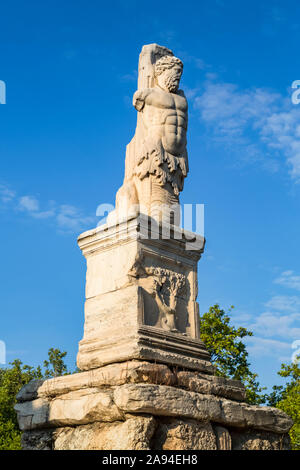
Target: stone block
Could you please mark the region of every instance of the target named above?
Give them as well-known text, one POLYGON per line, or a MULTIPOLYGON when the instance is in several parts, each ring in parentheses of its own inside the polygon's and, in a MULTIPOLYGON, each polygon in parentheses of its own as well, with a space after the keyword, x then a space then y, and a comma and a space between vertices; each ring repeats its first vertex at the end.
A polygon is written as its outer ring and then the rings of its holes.
POLYGON ((49 379, 40 381, 33 380, 23 387, 17 395, 18 402, 31 401, 37 398, 44 398, 51 399, 67 393, 79 390, 84 394, 84 390, 92 388, 104 388, 122 385, 128 383, 147 383, 171 385, 175 385, 176 381, 176 376, 167 365, 138 361, 126 361, 126 362, 111 364, 92 370, 49 379))
POLYGON ((210 394, 227 398, 239 401, 245 401, 246 397, 245 389, 241 382, 226 379, 221 377, 207 375, 189 371, 178 371, 176 375, 177 379, 177 384, 179 387, 200 393, 206 394, 210 394))
POLYGON ((16 398, 17 402, 30 401, 31 401, 41 396, 39 394, 38 392, 41 387, 45 382, 45 380, 39 379, 36 380, 32 380, 21 388, 19 392, 17 393, 16 398))
POLYGON ((207 422, 211 419, 218 420, 222 420, 222 412, 219 399, 209 395, 202 395, 192 392, 185 391, 177 388, 160 385, 129 384, 121 386, 115 389, 114 396, 114 400, 119 409, 131 413, 145 413, 160 416, 169 416, 189 418, 207 422))
POLYGON ((214 425, 213 427, 216 437, 217 449, 220 450, 232 450, 232 441, 231 436, 228 430, 222 426, 218 426, 214 425))
POLYGON ((204 238, 200 240, 195 250, 188 250, 184 230, 172 227, 169 238, 163 238, 158 225, 154 231, 154 237, 147 223, 140 216, 122 222, 115 226, 100 226, 81 235, 77 241, 87 261, 85 316, 84 337, 80 342, 77 360, 78 367, 82 370, 94 369, 111 363, 132 360, 149 360, 213 374, 214 369, 210 362, 210 357, 199 335, 199 315, 197 301, 197 263, 204 248, 204 238))
POLYGON ((21 431, 27 430, 44 427, 47 427, 49 412, 49 401, 41 398, 39 398, 34 400, 16 404, 14 408, 17 413, 18 420, 19 426, 21 431))
POLYGON ((240 432, 232 431, 231 434, 232 442, 232 446, 233 450, 264 450, 262 451, 271 450, 290 450, 290 439, 288 434, 280 434, 269 432, 259 432, 251 430, 247 430, 246 432, 240 432))
POLYGON ((292 419, 283 412, 275 408, 254 406, 236 402, 226 399, 219 398, 211 395, 204 395, 171 387, 160 385, 131 384, 118 387, 114 393, 114 400, 119 409, 125 412, 136 413, 147 413, 160 416, 175 416, 195 419, 201 421, 210 421, 231 427, 242 428, 252 428, 280 433, 284 433, 288 432, 293 423, 292 419))
POLYGON ((53 430, 46 430, 39 430, 27 431, 23 432, 21 438, 21 442, 22 450, 53 450, 53 430))
POLYGON ((153 449, 158 450, 217 450, 216 436, 210 423, 204 422, 199 422, 194 420, 190 420, 171 418, 161 418, 158 420, 158 426, 154 438, 153 449))
POLYGON ((121 413, 113 402, 111 390, 101 390, 93 388, 82 391, 76 391, 60 396, 50 402, 48 424, 55 427, 62 426, 72 426, 90 423, 96 421, 111 422, 123 419, 123 413, 121 413))
POLYGON ((83 426, 78 426, 74 428, 62 428, 55 431, 54 438, 54 450, 149 450, 152 437, 156 426, 154 417, 131 417, 124 422, 104 423, 96 423, 83 426))

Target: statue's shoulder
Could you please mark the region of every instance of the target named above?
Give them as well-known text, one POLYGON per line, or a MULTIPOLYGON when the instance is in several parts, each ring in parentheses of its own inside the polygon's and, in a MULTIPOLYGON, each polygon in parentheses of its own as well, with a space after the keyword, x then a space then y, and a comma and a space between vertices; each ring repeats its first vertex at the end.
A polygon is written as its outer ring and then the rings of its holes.
POLYGON ((184 112, 186 112, 188 108, 188 104, 187 99, 183 90, 179 89, 176 94, 177 96, 176 100, 175 98, 177 108, 184 112))
POLYGON ((133 98, 133 106, 138 110, 136 111, 141 111, 143 108, 147 97, 153 92, 153 88, 147 88, 139 90, 138 90, 134 93, 133 98))

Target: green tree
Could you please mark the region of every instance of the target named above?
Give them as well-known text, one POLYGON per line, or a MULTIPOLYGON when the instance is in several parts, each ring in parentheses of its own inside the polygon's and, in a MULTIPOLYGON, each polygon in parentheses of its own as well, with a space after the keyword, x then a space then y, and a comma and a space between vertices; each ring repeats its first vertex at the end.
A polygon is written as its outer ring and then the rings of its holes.
POLYGON ((21 361, 17 359, 10 363, 10 367, 0 369, 0 450, 21 450, 21 431, 19 430, 16 413, 14 409, 16 402, 16 396, 20 389, 31 380, 47 378, 59 375, 65 375, 69 373, 63 359, 67 353, 59 350, 51 348, 48 352, 48 361, 44 361, 45 372, 43 372, 41 367, 34 368, 27 365, 23 365, 21 361))
POLYGON ((293 450, 300 450, 300 366, 299 368, 300 355, 293 364, 281 364, 281 368, 278 375, 289 380, 287 382, 284 386, 274 386, 272 392, 268 397, 268 404, 271 406, 275 406, 287 413, 294 420, 294 424, 290 431, 291 445, 293 450))
POLYGON ((36 369, 26 365, 22 365, 21 360, 16 360, 11 363, 12 367, 7 369, 0 369, 0 450, 16 450, 20 449, 21 432, 19 430, 14 406, 16 402, 16 395, 21 388, 32 379, 42 378, 41 368, 39 367, 36 369))
POLYGON ((69 373, 63 359, 64 359, 67 354, 67 352, 62 352, 58 349, 50 348, 48 352, 48 360, 45 360, 44 363, 45 370, 44 375, 45 378, 50 378, 64 375, 68 375, 69 373))
POLYGON ((208 312, 204 313, 200 318, 200 335, 207 349, 211 355, 212 362, 216 368, 217 375, 242 381, 246 389, 248 403, 253 404, 259 404, 264 403, 266 399, 264 394, 260 394, 265 388, 261 388, 257 380, 257 374, 251 372, 248 360, 248 354, 245 344, 240 340, 253 335, 253 333, 245 328, 241 327, 236 328, 231 324, 231 320, 229 314, 234 307, 232 305, 227 313, 216 304, 209 308, 208 312))

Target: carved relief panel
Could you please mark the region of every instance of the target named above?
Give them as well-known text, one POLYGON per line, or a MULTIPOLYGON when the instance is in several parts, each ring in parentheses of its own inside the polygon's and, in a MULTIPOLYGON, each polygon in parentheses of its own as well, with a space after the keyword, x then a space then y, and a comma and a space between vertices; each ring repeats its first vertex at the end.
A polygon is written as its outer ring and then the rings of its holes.
POLYGON ((174 261, 159 257, 149 253, 139 254, 129 274, 131 282, 137 283, 142 287, 143 299, 143 323, 149 326, 153 326, 170 332, 188 335, 190 331, 189 314, 191 291, 188 268, 174 263, 174 261), (160 267, 162 265, 167 267, 160 267))

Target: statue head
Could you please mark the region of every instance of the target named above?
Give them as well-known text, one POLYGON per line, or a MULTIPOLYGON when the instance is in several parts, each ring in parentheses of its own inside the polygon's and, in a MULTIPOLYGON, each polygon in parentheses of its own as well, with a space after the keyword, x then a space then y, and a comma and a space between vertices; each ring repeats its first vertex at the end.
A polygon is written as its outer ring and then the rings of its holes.
POLYGON ((155 75, 158 85, 163 89, 169 92, 175 92, 178 90, 179 84, 183 70, 183 64, 181 60, 173 56, 167 55, 162 57, 155 63, 154 70, 155 75))

